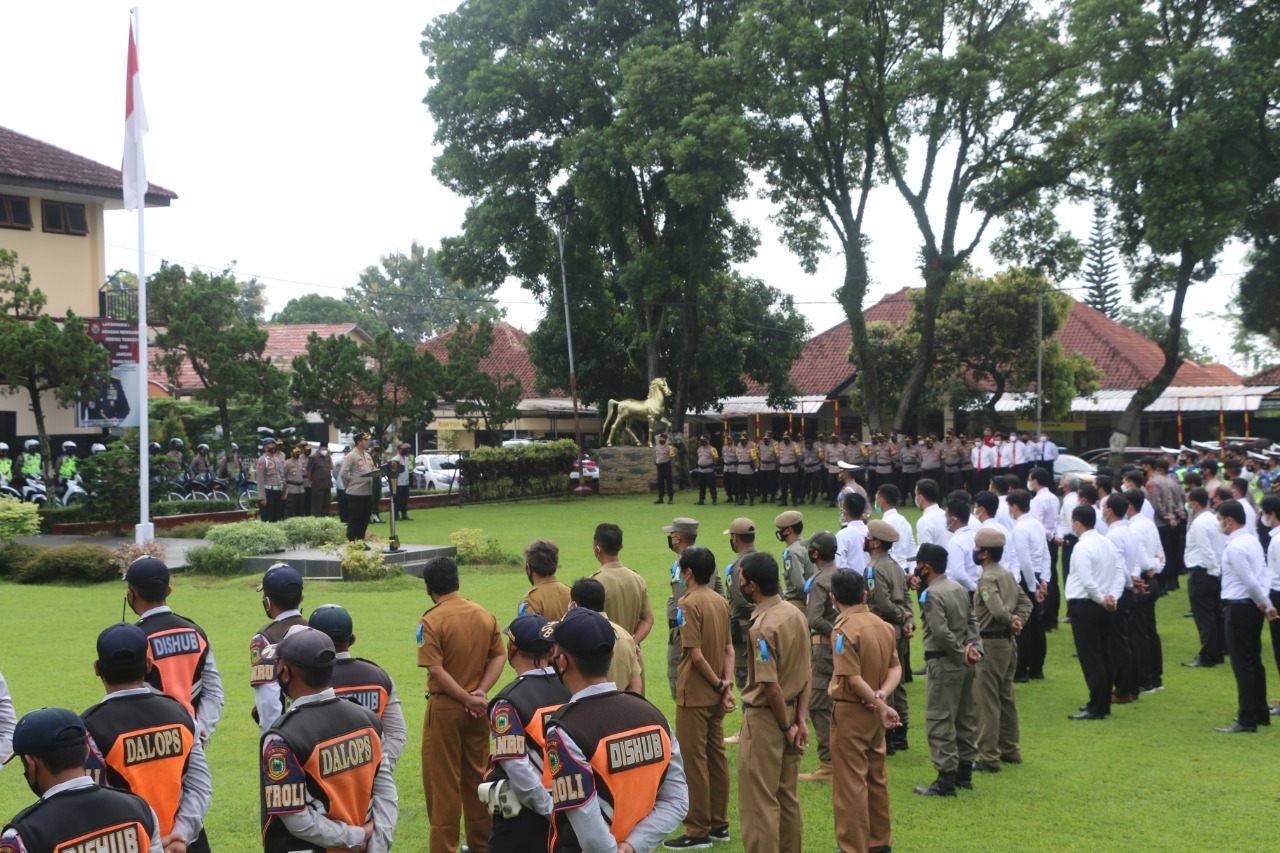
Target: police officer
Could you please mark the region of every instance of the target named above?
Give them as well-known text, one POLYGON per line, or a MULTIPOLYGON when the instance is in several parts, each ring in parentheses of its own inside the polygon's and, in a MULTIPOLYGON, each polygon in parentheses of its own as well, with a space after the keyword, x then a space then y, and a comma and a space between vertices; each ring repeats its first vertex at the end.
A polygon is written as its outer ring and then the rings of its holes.
POLYGON ((16 815, 5 827, 0 837, 0 853, 23 853, 27 851, 114 850, 164 853, 156 812, 142 798, 128 791, 99 787, 85 771, 89 738, 82 718, 66 708, 45 708, 25 714, 15 728, 13 740, 14 757, 20 758, 24 779, 41 800, 16 815))
POLYGON ((920 604, 927 675, 926 714, 931 760, 938 773, 937 779, 927 787, 916 787, 914 792, 927 796, 956 796, 956 787, 972 788, 972 763, 976 755, 976 712, 973 699, 973 668, 982 658, 982 646, 967 590, 946 575, 947 549, 930 544, 921 547, 917 555, 916 577, 921 589, 920 604))
POLYGON ((759 459, 759 491, 764 503, 776 502, 778 486, 778 457, 777 448, 774 443, 771 432, 766 431, 756 451, 759 459))
POLYGON ((806 437, 801 454, 802 476, 801 494, 795 502, 799 506, 807 495, 810 504, 815 503, 820 490, 823 476, 822 467, 822 451, 820 447, 815 445, 813 437, 806 437))
MULTIPOLYGON (((909 659, 909 642, 914 633, 914 615, 908 599, 906 579, 901 565, 889 553, 899 537, 898 530, 890 523, 881 519, 875 519, 867 523, 867 532, 863 542, 864 551, 869 555, 866 572, 869 611, 893 627, 900 662, 909 659)), ((908 749, 909 705, 905 683, 911 680, 909 672, 905 671, 890 698, 890 703, 899 716, 900 725, 887 732, 887 754, 908 749)))
POLYGON ((832 756, 830 732, 832 712, 832 699, 828 692, 832 670, 832 634, 837 616, 836 610, 830 595, 832 579, 837 570, 834 562, 837 548, 836 536, 828 531, 819 531, 810 538, 807 545, 808 556, 815 567, 815 572, 804 584, 806 600, 805 611, 810 633, 812 685, 809 702, 809 714, 818 745, 819 767, 817 771, 799 775, 799 781, 815 781, 830 782, 833 777, 832 756))
POLYGON ((696 472, 699 484, 699 494, 698 505, 704 505, 708 488, 710 489, 712 505, 716 504, 718 499, 716 482, 715 465, 716 461, 719 457, 717 450, 712 446, 706 436, 701 436, 696 449, 696 472))
POLYGON ((909 503, 912 499, 916 483, 920 478, 922 462, 922 439, 918 437, 914 438, 906 436, 898 453, 898 461, 901 466, 901 478, 898 485, 901 493, 909 503))
POLYGON ((165 453, 174 469, 179 472, 183 472, 187 471, 187 467, 185 453, 185 444, 181 438, 172 438, 169 443, 169 450, 165 453))
POLYGON ((607 850, 634 853, 651 851, 678 826, 688 809, 688 792, 679 747, 664 716, 643 697, 621 692, 606 678, 611 666, 615 634, 604 616, 579 607, 554 626, 552 663, 573 698, 548 719, 546 726, 545 764, 550 774, 553 814, 548 849, 554 853, 607 850))
POLYGON ((74 441, 64 441, 61 447, 62 452, 55 463, 55 484, 60 494, 65 491, 66 484, 75 479, 78 466, 78 460, 76 454, 77 447, 74 441))
POLYGON ((665 487, 668 503, 673 503, 672 450, 666 433, 659 433, 657 437, 657 443, 654 448, 658 496, 654 503, 659 504, 663 503, 663 492, 665 487))
POLYGON ((841 439, 837 431, 833 431, 824 449, 823 459, 825 468, 824 485, 823 490, 828 500, 828 508, 834 508, 835 497, 839 489, 838 475, 839 469, 837 464, 841 461, 846 461, 847 439, 841 439))
POLYGON ((794 509, 778 515, 775 519, 776 538, 786 546, 782 558, 784 585, 783 598, 803 609, 805 605, 805 582, 814 575, 815 568, 809 557, 809 551, 801 535, 803 531, 803 515, 794 509))
POLYGON ((488 795, 485 802, 496 804, 490 811, 493 818, 487 853, 520 853, 546 850, 552 801, 544 779, 550 780, 544 769, 545 719, 570 700, 570 694, 549 663, 552 640, 552 625, 541 615, 530 613, 517 617, 506 629, 506 658, 517 676, 488 703, 488 716, 493 745, 490 763, 481 788, 488 795), (513 804, 503 807, 504 795, 508 790, 513 804))
POLYGON ((418 629, 418 666, 428 668, 428 702, 424 724, 422 751, 422 775, 430 827, 430 853, 452 853, 458 849, 459 820, 465 816, 466 841, 471 848, 482 851, 490 833, 490 816, 474 794, 486 769, 489 756, 489 728, 487 724, 487 693, 502 672, 505 655, 496 619, 481 606, 460 597, 457 565, 450 557, 438 557, 426 562, 423 578, 434 606, 421 617, 418 629))
POLYGON ((126 599, 130 608, 139 618, 137 624, 147 636, 153 665, 146 676, 147 683, 180 702, 195 719, 198 739, 205 746, 217 728, 225 699, 219 671, 206 632, 194 622, 174 613, 166 603, 171 592, 169 568, 155 557, 143 557, 134 561, 125 572, 127 587, 126 599))
POLYGON ((789 500, 796 505, 801 503, 800 481, 801 474, 799 454, 800 448, 793 440, 791 434, 788 432, 783 434, 777 450, 779 471, 779 489, 781 498, 780 505, 786 507, 789 500))
POLYGON ((368 449, 371 436, 367 433, 360 433, 356 438, 354 447, 344 458, 340 468, 341 478, 346 496, 347 512, 346 541, 362 541, 365 537, 371 515, 375 509, 374 492, 374 478, 368 475, 375 469, 375 463, 368 449))
MULTIPOLYGON (((731 617, 730 630, 735 652, 734 680, 740 690, 745 687, 748 673, 748 634, 754 607, 753 600, 744 592, 740 563, 745 556, 755 552, 755 525, 751 519, 743 517, 734 520, 724 534, 729 536, 729 545, 736 557, 725 569, 726 597, 730 605, 731 617)), ((726 738, 726 743, 738 744, 740 735, 736 734, 726 738)))
POLYGON ((88 731, 90 750, 86 766, 100 784, 134 793, 145 799, 157 815, 162 845, 178 844, 191 853, 211 850, 202 828, 212 797, 211 774, 190 713, 176 700, 157 691, 143 680, 150 668, 147 635, 137 625, 118 623, 99 633, 94 669, 106 689, 106 698, 80 715, 88 731))
POLYGON ((189 470, 193 477, 199 477, 208 475, 212 472, 213 464, 209 456, 210 448, 208 444, 202 443, 196 447, 196 454, 192 459, 189 465, 189 470))
POLYGON ((283 465, 285 484, 284 495, 285 517, 300 517, 308 514, 309 508, 306 492, 308 486, 306 472, 307 461, 303 456, 303 448, 301 444, 292 449, 290 458, 285 461, 283 465))
POLYGON ((266 853, 292 853, 296 851, 354 850, 380 853, 391 849, 398 812, 396 785, 383 754, 382 727, 376 715, 356 703, 337 698, 330 684, 337 652, 328 636, 304 625, 292 628, 277 648, 280 684, 291 701, 288 711, 264 734, 261 747, 262 836, 266 853))
POLYGON ((944 479, 941 481, 946 492, 950 492, 964 488, 964 481, 962 469, 967 456, 959 441, 952 432, 948 431, 943 442, 942 456, 944 479))
POLYGON ((972 769, 981 772, 1000 772, 1002 760, 1020 764, 1019 728, 1013 683, 1017 662, 1017 637, 1033 610, 1031 601, 1012 574, 1001 563, 1006 542, 1005 536, 997 529, 985 527, 976 533, 974 560, 983 569, 973 607, 985 654, 975 667, 974 696, 977 715, 977 758, 972 769))
POLYGON ((570 599, 570 588, 556 577, 559 549, 553 541, 546 539, 537 539, 526 546, 524 553, 526 575, 532 587, 521 600, 517 608, 517 615, 538 614, 552 622, 560 620, 568 611, 570 599))
POLYGON ((305 621, 299 608, 303 597, 303 581, 299 572, 288 564, 277 563, 267 570, 257 590, 263 593, 262 605, 270 621, 255 634, 250 645, 250 682, 255 694, 254 716, 264 733, 284 711, 285 699, 277 680, 278 672, 274 648, 293 625, 304 625, 305 621))
POLYGON ((402 706, 393 681, 383 668, 370 661, 352 656, 349 650, 356 640, 351 617, 347 609, 335 604, 325 604, 313 610, 308 620, 308 626, 328 636, 333 643, 336 655, 330 685, 338 697, 354 702, 371 711, 379 718, 383 728, 382 742, 384 755, 390 770, 394 771, 407 742, 407 729, 402 706))
POLYGON ((274 438, 268 437, 263 441, 263 451, 256 463, 256 479, 260 509, 259 518, 265 522, 273 522, 282 520, 284 511, 284 487, 285 483, 284 460, 276 451, 277 444, 274 438))
POLYGON ((736 470, 737 474, 735 488, 737 506, 744 506, 744 499, 754 506, 757 488, 755 472, 757 454, 754 447, 748 445, 747 437, 743 435, 739 439, 736 451, 736 470))
POLYGON ((798 609, 784 604, 779 594, 779 568, 771 554, 756 552, 741 560, 742 588, 755 604, 748 640, 749 649, 747 686, 742 690, 743 718, 738 766, 739 812, 745 853, 801 853, 803 822, 797 794, 798 767, 809 740, 807 717, 810 690, 809 623, 798 609))
POLYGON ((727 433, 721 452, 723 461, 723 481, 727 502, 736 504, 737 496, 737 461, 736 451, 737 433, 727 433))
MULTIPOLYGON (((662 529, 667 536, 668 549, 677 554, 670 571, 670 594, 666 608, 668 635, 667 673, 673 700, 676 696, 676 686, 679 663, 682 655, 679 616, 679 604, 688 588, 680 567, 680 553, 696 544, 700 522, 692 518, 678 517, 662 529)), ((718 574, 713 572, 713 577, 709 582, 714 592, 724 597, 724 586, 718 574)))
POLYGON ((40 451, 40 442, 35 439, 29 439, 24 442, 23 451, 16 459, 16 465, 19 475, 15 484, 20 490, 29 478, 39 478, 43 476, 43 463, 40 451))
MULTIPOLYGON (((944 448, 938 445, 936 434, 931 433, 924 438, 923 446, 919 448, 920 479, 930 479, 937 483, 943 483, 944 448)), ((914 495, 914 489, 909 493, 914 495)))

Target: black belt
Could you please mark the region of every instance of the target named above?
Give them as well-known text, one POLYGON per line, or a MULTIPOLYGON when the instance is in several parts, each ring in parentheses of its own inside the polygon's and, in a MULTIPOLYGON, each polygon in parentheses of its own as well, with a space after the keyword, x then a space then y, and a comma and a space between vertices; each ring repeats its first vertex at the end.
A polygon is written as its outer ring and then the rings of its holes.
POLYGON ((1189 567, 1189 571, 1201 571, 1208 572, 1208 568, 1201 566, 1193 566, 1189 567))
POLYGON ((704 473, 710 473, 714 471, 714 465, 707 467, 699 466, 699 472, 704 473))
POLYGON ((1222 604, 1255 606, 1255 603, 1250 599, 1247 598, 1243 599, 1223 599, 1222 604))
MULTIPOLYGON (((742 707, 749 709, 768 709, 770 705, 754 705, 744 702, 742 707)), ((798 699, 791 699, 784 703, 786 707, 795 707, 798 703, 798 699)))
POLYGON ((1010 630, 1003 630, 1005 631, 984 632, 980 632, 980 637, 983 639, 1012 639, 1012 634, 1010 630))
POLYGON ((792 465, 788 471, 788 466, 783 465, 780 470, 784 473, 796 473, 797 471, 796 466, 792 465))
POLYGON ((947 653, 943 651, 932 651, 926 650, 924 653, 924 658, 926 661, 940 659, 947 657, 947 653))
POLYGON ((675 629, 679 627, 678 621, 668 619, 668 629, 675 629))

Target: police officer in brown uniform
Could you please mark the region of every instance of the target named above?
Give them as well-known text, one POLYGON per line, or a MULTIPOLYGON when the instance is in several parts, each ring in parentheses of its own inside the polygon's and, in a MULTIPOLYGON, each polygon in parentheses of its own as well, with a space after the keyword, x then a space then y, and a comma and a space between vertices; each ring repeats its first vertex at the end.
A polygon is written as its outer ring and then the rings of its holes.
POLYGON ((886 767, 885 732, 899 723, 897 714, 885 699, 896 687, 902 671, 891 626, 868 611, 866 582, 861 573, 838 571, 832 576, 830 597, 839 613, 833 631, 833 673, 828 691, 834 702, 831 733, 834 759, 833 802, 837 840, 841 853, 888 850, 892 842, 886 767))
POLYGON ((86 772, 85 766, 89 748, 86 727, 78 715, 65 708, 44 708, 27 713, 17 722, 12 741, 13 757, 20 760, 23 777, 41 800, 16 815, 5 827, 0 837, 0 853, 26 853, 32 851, 113 850, 164 853, 157 817, 153 809, 141 797, 126 791, 100 787, 86 772))
POLYGON ((1000 564, 1006 541, 1002 532, 992 528, 983 528, 976 533, 974 559, 983 568, 973 606, 985 655, 976 667, 974 694, 977 716, 977 758, 972 769, 981 772, 1000 772, 1002 760, 1020 764, 1019 727, 1013 681, 1017 664, 1017 637, 1033 610, 1032 602, 1009 571, 1000 564))
POLYGON ((797 794, 798 765, 808 744, 807 712, 811 687, 808 621, 798 609, 785 604, 779 594, 779 568, 772 555, 758 551, 741 560, 742 588, 755 604, 748 640, 749 649, 747 686, 742 691, 743 718, 738 767, 739 813, 745 853, 801 853, 803 822, 797 794))
POLYGON ((288 564, 278 563, 269 568, 257 590, 263 593, 262 605, 270 621, 255 634, 250 645, 250 683, 255 695, 255 707, 252 713, 264 733, 284 711, 285 700, 277 680, 278 669, 273 650, 292 626, 306 624, 299 608, 303 598, 303 581, 299 572, 288 564))
POLYGON ((605 609, 609 614, 609 618, 629 633, 638 649, 651 632, 654 620, 646 583, 642 576, 625 566, 619 561, 618 556, 623 546, 623 531, 615 524, 604 523, 597 526, 593 540, 593 553, 601 568, 591 577, 603 584, 605 591, 605 609))
POLYGON ((437 557, 424 566, 424 581, 434 606, 421 617, 417 633, 419 666, 428 668, 428 705, 424 720, 422 751, 423 782, 430 825, 430 853, 454 853, 458 849, 459 819, 465 815, 466 842, 473 852, 484 853, 490 831, 489 815, 475 794, 489 760, 488 692, 500 675, 506 657, 496 619, 480 606, 460 597, 457 566, 450 557, 437 557))
POLYGON ((658 505, 663 503, 664 486, 667 497, 667 503, 673 503, 673 478, 672 449, 666 433, 659 433, 654 450, 658 498, 653 502, 658 505))
MULTIPOLYGON (((866 571, 869 611, 893 626, 900 660, 907 658, 910 638, 914 635, 914 615, 907 596, 907 583, 902 567, 889 555, 889 549, 899 538, 898 531, 888 522, 881 519, 869 521, 863 549, 870 555, 866 571)), ((887 754, 908 749, 909 705, 905 684, 901 679, 890 698, 890 702, 899 716, 901 724, 888 733, 887 754)))
POLYGON ((517 609, 517 616, 532 614, 541 615, 550 622, 558 621, 567 613, 570 600, 570 588, 556 577, 558 566, 558 546, 550 540, 538 538, 525 547, 524 554, 526 576, 533 587, 522 597, 517 609))
POLYGON ((756 450, 759 462, 759 492, 764 503, 776 502, 778 487, 778 455, 777 448, 773 441, 771 432, 766 431, 756 450))
MULTIPOLYGON (((716 483, 715 464, 719 455, 706 436, 702 436, 699 440, 696 450, 696 473, 699 484, 699 494, 698 505, 704 505, 708 488, 710 489, 712 505, 716 505, 718 497, 716 483)), ((726 492, 728 487, 726 483, 726 492)))
POLYGON ((815 573, 803 584, 806 598, 805 613, 810 632, 812 685, 808 709, 818 747, 819 767, 817 771, 799 775, 799 782, 831 781, 833 775, 830 731, 833 701, 827 691, 832 673, 832 635, 837 613, 830 596, 831 582, 837 570, 834 562, 837 548, 835 535, 827 531, 818 531, 807 542, 808 557, 815 567, 815 573))
POLYGON ((789 500, 798 505, 801 501, 800 480, 801 476, 800 461, 800 446, 794 442, 790 433, 784 433, 777 449, 778 453, 780 505, 786 507, 789 500))
POLYGON ((745 435, 739 438, 736 450, 736 481, 735 486, 736 500, 737 506, 743 506, 745 501, 749 501, 750 505, 754 506, 757 489, 755 472, 756 462, 756 449, 749 444, 745 435))
MULTIPOLYGON (((748 670, 747 637, 754 606, 752 599, 743 591, 740 563, 747 554, 755 552, 755 526, 752 520, 744 517, 735 519, 723 534, 729 536, 729 548, 736 554, 735 559, 725 568, 726 595, 731 611, 731 631, 735 652, 735 682, 740 690, 745 686, 748 670)), ((738 743, 736 735, 728 740, 733 743, 738 743)))
MULTIPOLYGON (((700 524, 696 519, 680 517, 673 519, 672 524, 662 527, 667 536, 668 549, 677 554, 670 571, 670 594, 666 608, 668 635, 667 674, 673 700, 676 696, 676 686, 679 664, 683 650, 679 620, 679 603, 688 588, 680 567, 679 555, 686 549, 695 545, 700 524)), ((714 592, 724 598, 724 585, 718 573, 714 572, 709 582, 714 592)))

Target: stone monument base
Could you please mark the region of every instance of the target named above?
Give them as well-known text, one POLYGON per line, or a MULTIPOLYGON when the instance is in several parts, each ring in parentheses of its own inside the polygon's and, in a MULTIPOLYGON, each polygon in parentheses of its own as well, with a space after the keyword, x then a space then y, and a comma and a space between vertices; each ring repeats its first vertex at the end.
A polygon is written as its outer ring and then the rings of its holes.
POLYGON ((618 446, 600 448, 598 452, 600 472, 599 494, 635 494, 654 493, 657 485, 656 467, 653 458, 653 448, 647 447, 618 446))

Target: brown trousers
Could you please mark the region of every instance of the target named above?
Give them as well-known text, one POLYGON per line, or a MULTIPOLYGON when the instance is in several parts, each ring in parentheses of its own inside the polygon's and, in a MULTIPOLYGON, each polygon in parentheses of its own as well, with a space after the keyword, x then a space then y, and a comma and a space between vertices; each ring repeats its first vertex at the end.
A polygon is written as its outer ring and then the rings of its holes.
POLYGON ((330 489, 324 488, 313 488, 311 491, 311 515, 315 517, 327 517, 330 512, 331 497, 332 493, 330 489))
POLYGON ((833 765, 833 800, 836 836, 840 853, 865 853, 873 848, 891 845, 889 797, 887 786, 885 732, 878 715, 858 702, 838 701, 834 703, 831 730, 833 765))
POLYGON ((1005 758, 1020 759, 1019 726, 1013 679, 1017 664, 1017 647, 1015 639, 991 639, 984 641, 984 658, 976 667, 973 692, 977 715, 977 760, 985 764, 998 767, 1005 758))
POLYGON ((739 748, 738 775, 739 818, 744 853, 802 853, 802 814, 797 793, 799 767, 801 755, 791 748, 769 708, 744 708, 739 748))
POLYGON ((723 724, 725 713, 722 707, 718 706, 690 707, 676 706, 676 731, 688 784, 689 808, 684 822, 686 835, 699 838, 708 836, 711 831, 728 825, 728 801, 730 782, 723 738, 723 724))
POLYGON ((490 816, 475 792, 488 765, 490 738, 488 719, 469 717, 464 709, 448 698, 433 696, 429 701, 424 719, 422 751, 422 770, 426 804, 430 826, 429 853, 455 853, 459 848, 459 822, 465 813, 466 843, 474 853, 485 853, 491 826, 490 816))

